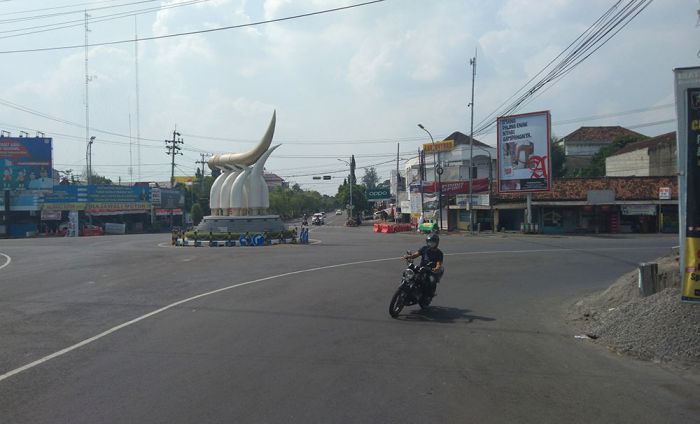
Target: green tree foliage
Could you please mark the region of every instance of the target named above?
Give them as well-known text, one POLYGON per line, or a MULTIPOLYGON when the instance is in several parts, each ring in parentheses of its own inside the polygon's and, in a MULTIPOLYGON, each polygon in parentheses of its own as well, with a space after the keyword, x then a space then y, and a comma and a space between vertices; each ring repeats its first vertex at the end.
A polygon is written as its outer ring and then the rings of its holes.
POLYGON ((201 220, 203 216, 203 214, 201 206, 197 203, 196 203, 192 205, 191 210, 191 215, 194 225, 198 225, 201 220))
POLYGON ((338 205, 335 198, 321 194, 316 191, 307 191, 302 189, 298 184, 294 184, 291 189, 282 187, 270 190, 270 211, 281 216, 284 220, 301 216, 305 213, 310 215, 317 212, 330 210, 336 208, 338 205))
POLYGON ((92 176, 92 184, 97 185, 111 185, 113 184, 112 180, 106 177, 93 173, 92 176))
MULTIPOLYGON (((361 185, 353 185, 352 198, 352 203, 356 213, 368 210, 369 204, 366 198, 366 188, 361 185)), ((350 185, 346 182, 338 188, 338 192, 335 197, 337 201, 343 208, 350 203, 350 185)))
POLYGON ((365 187, 371 189, 376 187, 379 181, 379 178, 375 168, 370 166, 369 168, 365 169, 365 173, 361 180, 365 187))
POLYGON ((564 177, 567 171, 566 163, 565 149, 562 142, 555 136, 551 136, 551 149, 550 156, 552 169, 551 170, 551 174, 553 178, 560 178, 564 177))
POLYGON ((605 159, 614 154, 628 144, 645 139, 647 137, 641 138, 630 136, 625 136, 623 137, 619 137, 613 140, 611 144, 600 149, 592 158, 590 163, 587 167, 580 170, 577 174, 577 176, 584 177, 598 177, 605 176, 605 159))

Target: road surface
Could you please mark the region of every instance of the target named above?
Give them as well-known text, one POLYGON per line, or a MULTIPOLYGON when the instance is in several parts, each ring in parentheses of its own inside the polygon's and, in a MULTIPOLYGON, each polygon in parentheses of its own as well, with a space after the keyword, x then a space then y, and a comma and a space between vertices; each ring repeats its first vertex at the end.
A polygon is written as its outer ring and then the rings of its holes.
POLYGON ((418 234, 373 234, 370 227, 344 228, 340 217, 329 214, 326 225, 312 228, 313 245, 254 248, 167 248, 168 234, 0 241, 0 423, 363 423, 695 423, 700 422, 700 387, 698 378, 652 364, 614 355, 589 341, 577 339, 562 318, 567 307, 580 296, 605 287, 641 262, 666 254, 678 239, 670 236, 556 237, 511 235, 443 236, 446 272, 431 309, 424 314, 411 306, 396 320, 388 316, 388 304, 404 265, 397 257, 424 242, 418 234))

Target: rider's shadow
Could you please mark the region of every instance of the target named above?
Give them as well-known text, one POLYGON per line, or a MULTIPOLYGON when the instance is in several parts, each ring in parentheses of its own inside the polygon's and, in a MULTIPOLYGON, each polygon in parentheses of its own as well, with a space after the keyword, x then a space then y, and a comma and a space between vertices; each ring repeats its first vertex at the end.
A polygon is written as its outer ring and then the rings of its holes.
POLYGON ((471 310, 458 308, 438 306, 431 306, 423 310, 413 310, 409 313, 398 317, 399 320, 421 322, 456 323, 471 323, 475 321, 495 321, 495 318, 487 317, 471 314, 471 310))

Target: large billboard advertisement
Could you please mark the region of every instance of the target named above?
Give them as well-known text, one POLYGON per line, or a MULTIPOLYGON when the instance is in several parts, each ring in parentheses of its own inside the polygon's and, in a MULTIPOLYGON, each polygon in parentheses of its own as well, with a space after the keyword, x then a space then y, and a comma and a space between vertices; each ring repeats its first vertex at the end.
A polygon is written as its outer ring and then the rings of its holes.
POLYGON ((498 192, 503 193, 515 193, 549 191, 551 186, 550 167, 550 115, 549 111, 499 117, 497 121, 498 178, 498 192))
POLYGON ((700 303, 700 67, 693 68, 675 69, 677 119, 678 123, 677 144, 679 175, 679 213, 680 217, 679 234, 681 249, 680 268, 682 287, 682 301, 700 303))
POLYGON ((2 178, 2 190, 51 190, 53 186, 52 169, 52 138, 1 137, 0 142, 0 174, 2 178))

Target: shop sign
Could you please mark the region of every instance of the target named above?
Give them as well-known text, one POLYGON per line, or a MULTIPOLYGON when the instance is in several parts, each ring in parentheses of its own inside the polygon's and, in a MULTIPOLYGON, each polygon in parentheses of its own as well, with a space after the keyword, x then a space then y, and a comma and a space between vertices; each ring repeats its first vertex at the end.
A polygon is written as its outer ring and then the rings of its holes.
POLYGON ((41 220, 49 221, 50 220, 61 220, 62 216, 61 211, 42 210, 41 213, 41 220))
POLYGON ((655 205, 622 205, 621 210, 623 215, 635 215, 656 216, 656 209, 657 209, 655 205))
POLYGON ((433 143, 423 144, 423 149, 424 153, 429 154, 441 152, 446 152, 450 151, 454 149, 454 140, 443 140, 445 141, 440 141, 433 143))
POLYGON ((368 201, 372 201, 389 200, 391 197, 390 190, 382 188, 375 188, 373 189, 368 189, 366 192, 368 201))
POLYGON ((671 188, 669 187, 660 187, 659 190, 659 199, 662 200, 670 200, 671 198, 671 188))

